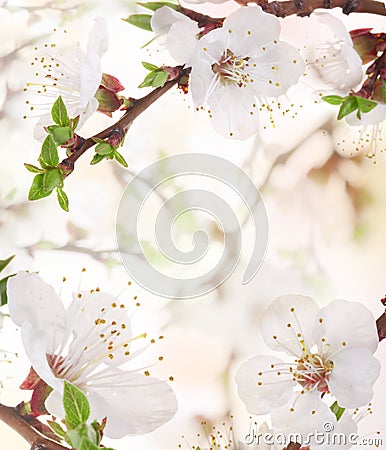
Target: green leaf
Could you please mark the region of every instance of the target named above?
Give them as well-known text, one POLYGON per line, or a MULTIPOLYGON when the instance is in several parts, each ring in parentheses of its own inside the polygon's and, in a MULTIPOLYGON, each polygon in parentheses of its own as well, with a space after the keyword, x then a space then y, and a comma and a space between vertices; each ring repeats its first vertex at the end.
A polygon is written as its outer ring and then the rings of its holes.
POLYGON ((138 86, 139 88, 150 87, 151 87, 154 80, 157 72, 150 72, 145 78, 143 82, 138 86))
POLYGON ((64 145, 67 141, 73 137, 73 130, 68 126, 63 127, 59 126, 49 132, 51 133, 54 140, 57 145, 64 145))
POLYGON ((157 72, 152 84, 152 87, 156 88, 164 86, 168 78, 168 74, 162 71, 159 71, 157 72))
POLYGON ((96 153, 90 163, 90 165, 94 165, 99 163, 107 157, 105 155, 101 155, 96 153))
POLYGON ((147 31, 152 31, 151 22, 151 15, 143 14, 133 14, 126 18, 127 19, 122 19, 130 24, 147 31))
POLYGON ((385 82, 384 80, 383 85, 381 89, 382 92, 383 102, 386 103, 386 80, 385 82))
POLYGON ((34 177, 34 179, 28 195, 28 199, 31 201, 37 200, 45 197, 49 196, 51 192, 48 192, 43 189, 43 180, 44 174, 39 174, 34 177))
POLYGON ((344 100, 340 107, 337 119, 340 120, 354 111, 358 109, 358 105, 357 98, 353 96, 349 96, 344 99, 344 100))
POLYGON ((321 97, 322 100, 332 105, 339 105, 343 103, 344 99, 343 97, 334 95, 328 95, 330 96, 325 96, 321 97))
POLYGON ((46 171, 43 169, 42 169, 30 164, 24 163, 24 165, 28 171, 32 172, 33 173, 37 173, 42 174, 46 171))
POLYGON ((79 447, 79 450, 98 450, 101 448, 86 438, 83 438, 79 447))
POLYGON ((105 142, 98 144, 95 148, 95 152, 100 155, 108 156, 114 152, 114 148, 108 143, 106 142, 105 142))
POLYGON ((155 71, 159 70, 159 67, 156 66, 150 63, 146 62, 142 62, 143 67, 147 70, 152 72, 155 71))
POLYGON ((12 274, 0 280, 0 306, 7 304, 7 285, 8 279, 16 275, 17 274, 12 274))
POLYGON ((50 193, 51 191, 57 187, 62 187, 63 185, 63 180, 64 178, 59 168, 55 168, 46 171, 43 176, 43 190, 46 192, 50 193))
POLYGON ((69 212, 69 202, 67 194, 63 191, 61 187, 57 187, 57 196, 58 202, 60 206, 64 211, 69 212))
POLYGON ((359 111, 363 113, 367 113, 369 112, 377 106, 377 102, 367 99, 360 97, 356 97, 359 111))
POLYGON ((142 49, 146 47, 152 43, 156 38, 157 37, 153 37, 153 38, 140 47, 142 49))
POLYGON ((48 135, 43 143, 41 152, 39 160, 43 168, 56 167, 59 162, 59 158, 56 144, 52 136, 48 135))
POLYGON ((155 11, 160 8, 164 6, 166 6, 172 9, 177 10, 180 8, 179 5, 168 2, 149 2, 145 3, 141 2, 137 2, 137 4, 141 6, 150 10, 155 11))
POLYGON ((128 166, 128 164, 123 156, 117 151, 115 151, 114 156, 118 163, 127 168, 128 166))
POLYGON ((54 122, 58 125, 62 127, 66 127, 70 125, 70 120, 68 116, 66 107, 61 96, 60 95, 53 105, 51 112, 52 118, 54 122))
POLYGON ((8 258, 4 260, 0 260, 0 272, 2 272, 8 265, 13 259, 16 256, 14 255, 13 255, 8 258))
POLYGON ((63 438, 64 437, 66 433, 59 423, 54 421, 48 420, 47 422, 48 424, 54 432, 57 435, 63 438))
POLYGON ((345 408, 340 407, 337 401, 335 401, 331 406, 330 408, 331 410, 335 415, 337 419, 338 422, 340 418, 341 418, 345 410, 345 408))
POLYGON ((80 115, 79 115, 74 118, 70 120, 70 128, 74 131, 77 127, 80 119, 80 115))
POLYGON ((75 429, 78 425, 83 423, 87 421, 89 417, 90 413, 90 407, 87 398, 84 393, 76 387, 65 381, 64 385, 63 404, 66 415, 66 424, 69 429, 75 429))

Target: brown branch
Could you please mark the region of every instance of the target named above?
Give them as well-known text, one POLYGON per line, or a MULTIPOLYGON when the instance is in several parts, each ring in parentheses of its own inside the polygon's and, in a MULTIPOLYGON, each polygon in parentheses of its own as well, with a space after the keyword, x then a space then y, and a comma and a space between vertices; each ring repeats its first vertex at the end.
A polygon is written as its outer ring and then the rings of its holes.
POLYGON ((177 78, 167 82, 161 87, 154 90, 144 97, 139 99, 133 100, 134 103, 117 122, 99 133, 85 140, 82 139, 81 146, 74 151, 69 157, 64 159, 59 166, 67 176, 73 171, 75 163, 89 148, 93 147, 96 143, 94 139, 105 139, 118 129, 122 129, 126 133, 128 129, 135 119, 151 105, 180 81, 182 77, 188 75, 189 71, 179 66, 179 75, 177 78))
POLYGON ((6 406, 0 403, 0 419, 6 424, 14 430, 21 436, 31 445, 31 449, 50 450, 69 450, 68 448, 46 437, 40 433, 18 414, 15 408, 6 406))
POLYGON ((386 15, 386 8, 383 2, 375 0, 291 0, 281 1, 255 0, 235 0, 240 4, 244 6, 250 3, 254 3, 258 5, 266 12, 282 18, 292 15, 304 16, 308 16, 316 9, 326 9, 341 8, 344 14, 357 13, 365 13, 381 15, 386 15))

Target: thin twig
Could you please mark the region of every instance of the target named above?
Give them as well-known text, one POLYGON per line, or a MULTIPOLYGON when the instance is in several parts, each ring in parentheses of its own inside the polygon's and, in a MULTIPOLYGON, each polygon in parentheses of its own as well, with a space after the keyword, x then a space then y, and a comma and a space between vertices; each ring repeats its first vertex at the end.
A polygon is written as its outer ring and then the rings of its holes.
POLYGON ((42 450, 69 450, 68 448, 44 436, 24 420, 22 416, 18 414, 15 408, 6 406, 0 403, 0 419, 2 421, 13 429, 31 445, 31 449, 35 449, 39 448, 42 450))

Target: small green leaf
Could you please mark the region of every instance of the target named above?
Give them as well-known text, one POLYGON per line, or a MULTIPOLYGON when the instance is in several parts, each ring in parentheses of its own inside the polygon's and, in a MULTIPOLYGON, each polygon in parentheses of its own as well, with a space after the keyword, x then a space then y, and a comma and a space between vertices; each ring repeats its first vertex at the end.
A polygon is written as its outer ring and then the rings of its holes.
POLYGON ((143 82, 138 86, 139 88, 150 87, 151 87, 154 80, 157 72, 150 72, 145 78, 143 82))
POLYGON ((58 422, 57 422, 49 420, 47 422, 48 424, 55 433, 57 435, 63 438, 64 437, 66 432, 65 431, 58 422))
POLYGON ((357 99, 358 107, 359 111, 363 113, 367 113, 369 112, 377 106, 377 102, 367 99, 360 97, 356 97, 357 99))
POLYGON ((67 194, 59 187, 57 187, 57 196, 58 202, 60 206, 64 211, 69 212, 69 202, 67 194))
POLYGON ((337 419, 338 422, 340 418, 341 418, 345 410, 345 408, 340 407, 337 401, 335 401, 331 406, 330 408, 331 410, 335 415, 337 419))
POLYGON ((95 143, 105 144, 106 142, 105 140, 97 138, 92 138, 95 143))
POLYGON ((325 96, 321 97, 322 100, 332 105, 339 105, 343 103, 344 99, 343 97, 334 95, 328 95, 330 96, 325 96))
POLYGON ((128 164, 123 156, 117 151, 115 151, 114 156, 118 163, 127 168, 128 166, 128 164))
POLYGON ((146 62, 142 62, 143 67, 147 70, 152 72, 155 71, 159 70, 159 67, 156 66, 150 63, 146 62))
POLYGON ((157 37, 153 37, 153 38, 140 47, 142 49, 146 47, 152 43, 156 38, 157 37))
POLYGON ((51 112, 52 118, 54 122, 58 125, 62 127, 66 127, 70 125, 70 120, 68 116, 66 107, 61 96, 60 95, 53 105, 51 112))
POLYGON ((33 173, 43 174, 45 171, 46 170, 42 169, 30 164, 24 163, 24 165, 28 171, 32 172, 33 173))
POLYGON ((46 171, 43 176, 43 190, 50 193, 54 189, 57 187, 62 187, 63 185, 63 180, 64 178, 59 168, 55 168, 46 171))
POLYGON ((52 136, 48 135, 44 141, 42 147, 41 153, 39 159, 40 162, 43 168, 56 167, 59 162, 59 158, 58 154, 57 147, 52 136))
POLYGON ((152 87, 156 88, 164 86, 168 78, 168 74, 162 71, 159 71, 157 72, 152 84, 152 87))
POLYGON ((151 15, 143 14, 133 14, 126 18, 127 19, 122 19, 130 24, 147 31, 152 31, 151 22, 151 15))
POLYGON ((340 107, 337 119, 340 120, 354 111, 358 109, 358 105, 357 98, 353 96, 349 96, 344 99, 344 100, 340 107))
POLYGON ((100 450, 100 447, 92 442, 86 438, 83 438, 79 447, 79 450, 100 450))
POLYGON ((59 126, 54 128, 51 133, 54 140, 57 145, 64 145, 67 141, 73 137, 73 131, 69 126, 61 127, 59 126))
POLYGON ((13 259, 16 256, 14 255, 13 255, 8 258, 4 260, 0 260, 0 272, 2 272, 8 265, 13 259))
POLYGON ((70 120, 70 128, 74 131, 77 127, 80 119, 80 115, 79 115, 74 118, 70 120))
POLYGON ((99 163, 107 157, 105 155, 101 155, 96 153, 90 163, 90 165, 94 165, 99 163))
POLYGON ((17 274, 12 274, 0 280, 0 306, 7 304, 7 285, 8 279, 16 275, 17 274))
POLYGON ((63 404, 66 415, 66 418, 65 418, 68 429, 75 429, 78 425, 83 423, 87 421, 89 417, 90 413, 90 408, 89 403, 85 394, 76 387, 65 381, 64 385, 63 404))
POLYGON ((28 195, 28 199, 31 201, 37 200, 45 197, 49 196, 51 192, 48 192, 43 189, 43 180, 44 174, 39 174, 34 177, 34 179, 28 195))
POLYGON ((164 6, 166 6, 172 9, 177 10, 181 7, 179 5, 168 2, 149 2, 145 3, 141 2, 137 2, 137 4, 141 6, 150 10, 155 11, 160 8, 164 6))
POLYGON ((108 143, 106 142, 104 142, 99 144, 95 147, 95 151, 97 154, 106 156, 110 155, 114 152, 114 148, 108 143))

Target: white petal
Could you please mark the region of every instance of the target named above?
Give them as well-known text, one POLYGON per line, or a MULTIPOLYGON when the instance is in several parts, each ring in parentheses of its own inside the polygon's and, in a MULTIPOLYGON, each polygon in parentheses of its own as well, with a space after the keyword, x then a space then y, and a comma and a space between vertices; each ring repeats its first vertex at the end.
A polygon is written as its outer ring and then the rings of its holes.
POLYGON ((47 334, 43 331, 33 327, 30 322, 27 321, 22 323, 21 330, 23 344, 27 355, 30 360, 31 364, 35 371, 40 377, 43 380, 50 386, 55 389, 60 389, 62 382, 54 376, 48 364, 46 355, 51 353, 46 349, 50 347, 50 340, 49 342, 50 334, 55 330, 49 330, 47 334))
POLYGON ((328 384, 332 395, 335 396, 340 406, 346 408, 355 408, 363 406, 369 403, 373 396, 373 384, 379 375, 381 366, 379 362, 367 348, 356 348, 345 351, 342 351, 336 354, 333 359, 334 366, 328 384))
POLYGON ((291 375, 284 374, 278 375, 283 363, 279 358, 268 356, 256 356, 243 364, 238 370, 236 374, 235 380, 238 386, 238 393, 250 414, 267 414, 274 408, 283 405, 292 397, 294 382, 291 375), (260 381, 263 384, 259 385, 260 381))
POLYGON ((49 396, 47 398, 45 402, 45 406, 48 412, 54 416, 55 417, 60 419, 64 419, 65 417, 65 413, 63 405, 63 390, 62 388, 61 392, 57 390, 53 390, 49 396))
POLYGON ((49 127, 47 126, 52 125, 52 118, 50 113, 41 116, 36 124, 34 128, 34 132, 33 137, 40 142, 43 142, 47 136, 47 133, 44 128, 49 127))
POLYGON ((228 16, 225 20, 223 25, 223 29, 229 36, 229 48, 240 54, 237 56, 250 56, 249 52, 253 49, 260 46, 279 39, 280 31, 280 22, 275 16, 263 12, 261 8, 257 6, 248 6, 240 8, 228 16), (254 47, 250 46, 254 41, 254 47))
POLYGON ((52 354, 62 338, 65 325, 65 312, 62 303, 52 287, 44 282, 36 273, 31 273, 20 271, 16 276, 9 279, 7 287, 8 293, 8 302, 10 314, 12 319, 17 325, 21 325, 27 320, 35 330, 44 332, 47 340, 46 352, 52 354))
POLYGON ((310 445, 309 438, 309 433, 323 432, 323 425, 328 422, 335 426, 336 422, 336 418, 328 406, 320 399, 320 395, 315 392, 307 392, 304 394, 297 393, 285 406, 273 410, 271 415, 273 431, 276 433, 283 433, 287 436, 290 434, 300 434, 298 442, 306 446, 310 445))
POLYGON ((189 59, 193 53, 197 42, 196 36, 200 30, 195 22, 191 21, 188 22, 184 21, 179 21, 171 25, 167 38, 167 46, 168 50, 178 64, 185 64, 189 59))
POLYGON ((143 434, 153 431, 171 419, 177 411, 177 403, 176 398, 171 388, 166 382, 134 372, 117 371, 117 380, 111 379, 111 387, 92 385, 89 389, 89 399, 92 417, 102 418, 106 416, 108 417, 105 433, 109 437, 118 439, 128 434, 132 435, 143 434))
POLYGON ((352 40, 345 26, 342 21, 335 17, 331 14, 326 12, 314 12, 313 15, 318 21, 328 26, 333 33, 336 39, 337 40, 345 42, 348 45, 353 45, 352 40))
POLYGON ((207 99, 207 94, 210 87, 215 81, 215 75, 211 69, 211 65, 206 62, 201 60, 196 63, 192 68, 190 79, 190 89, 193 101, 196 107, 203 105, 207 99))
POLYGON ((308 297, 297 295, 286 295, 280 297, 273 302, 266 312, 262 314, 260 322, 262 335, 266 343, 272 350, 283 351, 293 356, 298 355, 302 352, 302 346, 299 340, 304 340, 309 350, 314 344, 312 336, 312 331, 315 318, 319 308, 315 301, 308 297), (288 324, 292 325, 289 328, 288 324))
POLYGON ((96 50, 91 50, 93 51, 88 52, 86 57, 84 61, 81 66, 80 75, 80 104, 84 107, 88 106, 87 105, 94 96, 100 84, 102 76, 101 68, 100 63, 100 57, 96 50))
POLYGON ((285 93, 291 86, 296 84, 303 73, 305 69, 305 64, 299 52, 292 46, 285 42, 278 42, 277 44, 270 47, 258 57, 253 58, 249 61, 250 71, 254 79, 253 85, 256 95, 265 97, 269 96, 276 97, 285 93), (256 63, 256 67, 252 66, 256 63))
POLYGON ((155 11, 151 19, 151 26, 153 31, 157 37, 164 35, 168 33, 172 24, 180 21, 188 23, 193 21, 184 15, 167 6, 163 6, 155 11))
POLYGON ((87 49, 87 53, 95 51, 99 56, 99 58, 103 56, 103 54, 107 51, 109 43, 109 39, 107 26, 105 20, 102 18, 95 18, 93 26, 89 33, 88 44, 87 49))
POLYGON ((322 348, 321 339, 324 338, 328 347, 327 356, 337 351, 359 347, 368 348, 373 354, 378 346, 378 337, 375 320, 372 314, 363 304, 356 302, 350 302, 342 300, 336 300, 320 310, 315 319, 315 326, 313 334, 315 341, 319 342, 322 348))
POLYGON ((256 101, 251 90, 233 85, 219 85, 208 99, 208 104, 213 117, 211 118, 213 127, 220 133, 227 137, 231 137, 235 139, 246 139, 258 130, 258 116, 256 110, 256 101))
POLYGON ((345 411, 342 416, 337 423, 334 424, 334 429, 329 432, 324 433, 323 438, 320 439, 311 446, 311 450, 347 450, 353 446, 349 439, 350 435, 357 434, 358 428, 356 424, 352 418, 349 411, 345 411))

